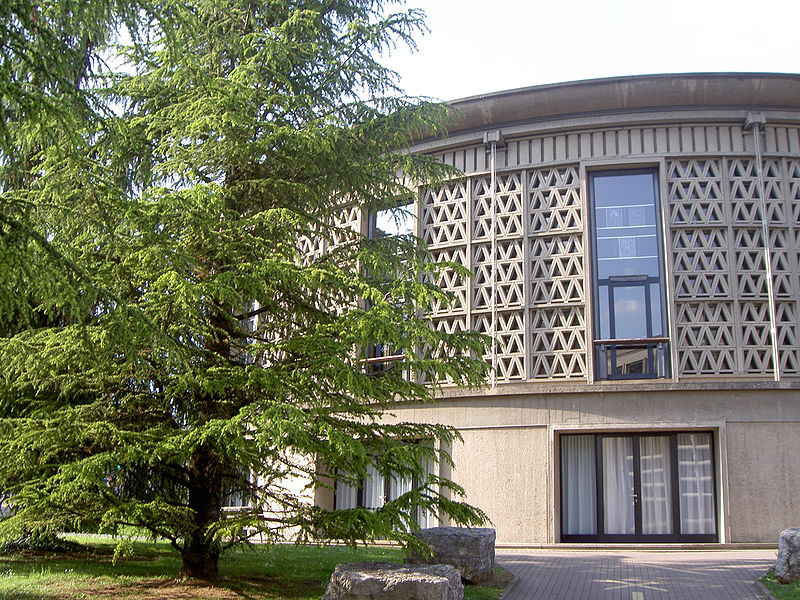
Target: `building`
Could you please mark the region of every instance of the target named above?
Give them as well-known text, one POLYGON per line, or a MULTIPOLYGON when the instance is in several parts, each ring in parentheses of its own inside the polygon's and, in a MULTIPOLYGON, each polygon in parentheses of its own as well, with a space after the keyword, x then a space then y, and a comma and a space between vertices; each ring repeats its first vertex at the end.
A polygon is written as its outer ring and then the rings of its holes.
POLYGON ((496 337, 488 357, 496 374, 483 390, 445 389, 436 405, 399 407, 398 419, 441 422, 457 428, 465 441, 451 449, 456 468, 445 474, 466 488, 468 501, 486 510, 498 532, 498 543, 638 542, 773 543, 779 531, 800 521, 800 336, 800 75, 756 74, 691 74, 627 77, 564 83, 495 93, 452 102, 457 118, 447 138, 421 140, 414 150, 434 155, 463 171, 464 177, 434 189, 420 189, 416 227, 437 260, 461 262, 476 274, 471 281, 446 272, 441 283, 458 297, 457 305, 433 310, 434 325, 449 330, 473 328, 496 337))

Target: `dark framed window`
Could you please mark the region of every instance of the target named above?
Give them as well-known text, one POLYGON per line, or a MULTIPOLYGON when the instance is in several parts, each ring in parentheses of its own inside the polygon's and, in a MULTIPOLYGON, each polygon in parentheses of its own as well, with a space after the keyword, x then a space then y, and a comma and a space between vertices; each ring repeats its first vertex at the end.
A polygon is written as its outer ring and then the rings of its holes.
POLYGON ((236 475, 228 481, 228 489, 222 500, 222 507, 227 509, 230 508, 244 508, 251 507, 255 500, 253 488, 256 476, 252 473, 244 471, 237 471, 236 475))
MULTIPOLYGON (((358 508, 378 509, 388 502, 396 500, 401 495, 421 487, 423 483, 417 477, 401 476, 393 472, 388 475, 381 474, 374 465, 368 465, 366 476, 354 483, 348 478, 337 477, 334 490, 334 509, 343 510, 358 508)), ((432 512, 418 507, 414 515, 414 519, 420 528, 432 527, 436 525, 436 517, 432 512)), ((436 468, 434 461, 429 458, 424 458, 422 464, 426 473, 433 474, 436 468)), ((431 441, 421 443, 430 446, 431 441)))
MULTIPOLYGON (((372 239, 380 239, 390 237, 416 235, 416 219, 412 200, 409 200, 392 208, 370 210, 368 215, 367 238, 372 239)), ((405 357, 404 350, 382 342, 376 341, 367 345, 365 360, 365 370, 367 374, 377 376, 383 375, 397 366, 405 357)), ((406 369, 403 376, 408 376, 406 369)), ((365 306, 369 308, 369 303, 365 306)))
POLYGON ((713 432, 708 431, 588 434, 565 434, 560 437, 561 527, 561 540, 565 542, 714 542, 718 540, 714 438, 713 432))
POLYGON ((589 189, 592 219, 593 279, 596 379, 630 379, 670 377, 670 370, 664 296, 664 274, 662 252, 662 240, 658 194, 658 173, 654 168, 592 172, 589 176, 589 189))
POLYGON ((370 239, 377 239, 390 236, 409 235, 416 235, 416 218, 414 214, 414 207, 412 199, 393 208, 370 210, 368 221, 368 230, 367 234, 370 239))

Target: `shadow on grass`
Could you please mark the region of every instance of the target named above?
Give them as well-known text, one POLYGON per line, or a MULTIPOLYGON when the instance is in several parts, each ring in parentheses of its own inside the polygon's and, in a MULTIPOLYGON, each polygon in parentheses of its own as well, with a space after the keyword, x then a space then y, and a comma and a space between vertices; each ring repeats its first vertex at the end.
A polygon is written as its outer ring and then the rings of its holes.
POLYGON ((20 553, 0 556, 0 597, 4 600, 62 600, 84 597, 121 600, 146 600, 180 598, 263 600, 302 600, 320 597, 336 564, 368 560, 400 561, 403 556, 398 549, 382 547, 361 548, 278 545, 251 546, 224 554, 220 562, 220 580, 212 587, 191 583, 176 581, 180 568, 180 557, 168 544, 160 542, 133 542, 131 554, 113 561, 114 540, 89 545, 85 551, 65 554, 20 553))
POLYGON ((219 583, 245 600, 256 600, 262 598, 265 591, 269 591, 272 595, 282 598, 297 598, 320 597, 324 591, 324 582, 314 579, 282 579, 267 577, 238 577, 225 579, 219 583))
POLYGON ((58 554, 26 552, 0 555, 0 571, 13 573, 19 575, 33 575, 45 572, 76 573, 90 577, 112 576, 115 572, 134 577, 152 577, 176 575, 180 568, 180 561, 177 555, 170 555, 167 550, 159 551, 145 547, 137 548, 133 556, 119 558, 115 566, 113 559, 113 547, 91 547, 85 552, 74 552, 58 554))

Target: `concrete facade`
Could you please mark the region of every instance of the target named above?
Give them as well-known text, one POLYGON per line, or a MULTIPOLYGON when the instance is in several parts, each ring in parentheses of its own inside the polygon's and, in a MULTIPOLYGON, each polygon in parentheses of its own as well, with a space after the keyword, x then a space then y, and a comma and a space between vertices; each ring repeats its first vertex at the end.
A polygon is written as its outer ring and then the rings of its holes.
POLYGON ((451 449, 456 468, 447 474, 466 489, 468 501, 486 511, 497 530, 499 544, 538 545, 560 543, 559 434, 585 432, 643 432, 704 430, 714 432, 719 543, 774 543, 782 524, 794 522, 800 514, 800 499, 793 491, 800 482, 800 392, 794 389, 765 389, 758 386, 721 385, 716 389, 688 384, 681 389, 659 390, 657 384, 634 384, 629 391, 621 389, 547 393, 523 385, 514 390, 486 389, 478 394, 441 398, 435 406, 413 406, 394 411, 397 419, 450 424, 460 432, 464 441, 451 449))
POLYGON ((420 192, 418 232, 438 258, 462 262, 477 275, 472 281, 441 280, 461 301, 432 315, 436 327, 474 328, 496 336, 493 385, 475 392, 445 391, 436 405, 398 409, 397 418, 441 422, 458 428, 465 441, 452 449, 456 467, 451 476, 467 490, 467 499, 489 513, 501 543, 557 543, 561 542, 560 436, 570 432, 710 431, 713 435, 718 543, 774 542, 778 532, 800 518, 800 499, 791 491, 800 486, 800 264, 800 77, 791 75, 701 74, 631 77, 551 85, 486 95, 453 102, 456 118, 447 138, 423 140, 417 148, 461 170, 467 177, 444 188, 420 192), (597 334, 589 176, 592 172, 643 167, 655 169, 659 200, 666 326, 671 363, 668 376, 644 380, 601 380, 592 347, 597 334), (767 288, 760 208, 762 195, 767 209, 772 291, 767 288), (771 343, 770 326, 775 325, 777 356, 771 343))
MULTIPOLYGON (((498 340, 486 358, 496 373, 484 389, 443 389, 436 404, 394 409, 397 419, 443 423, 458 429, 464 441, 451 449, 456 469, 444 473, 465 488, 468 501, 487 512, 501 544, 558 544, 564 541, 561 438, 570 434, 597 434, 598 454, 602 436, 708 433, 712 444, 714 532, 712 543, 774 542, 779 532, 800 520, 800 282, 800 76, 764 74, 693 74, 618 78, 534 87, 454 101, 454 123, 447 138, 422 139, 415 150, 433 155, 463 172, 463 176, 435 189, 420 189, 417 230, 436 260, 461 262, 476 275, 471 281, 446 272, 439 283, 457 298, 454 305, 433 308, 432 326, 446 330, 476 329, 498 340), (657 232, 658 282, 648 289, 660 298, 648 317, 664 328, 647 337, 602 334, 610 304, 603 304, 598 259, 603 259, 591 178, 616 174, 646 174, 656 184, 655 220, 646 226, 657 232), (611 379, 607 374, 624 350, 659 353, 611 379)), ((613 238, 622 261, 635 255, 635 234, 613 238)), ((610 285, 633 287, 639 276, 613 275, 610 285)), ((672 456, 672 486, 686 485, 677 473, 683 462, 672 456)), ((636 503, 646 474, 636 474, 636 503)), ((642 541, 635 534, 605 541, 642 541)), ((604 505, 597 514, 600 521, 611 509, 604 505)), ((648 542, 676 541, 666 535, 648 542)))

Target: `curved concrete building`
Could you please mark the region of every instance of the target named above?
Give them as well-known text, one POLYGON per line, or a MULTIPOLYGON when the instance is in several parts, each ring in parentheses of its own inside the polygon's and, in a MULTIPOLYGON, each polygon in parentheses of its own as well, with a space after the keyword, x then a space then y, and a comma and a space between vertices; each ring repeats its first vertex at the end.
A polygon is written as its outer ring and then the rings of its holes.
POLYGON ((460 169, 464 177, 437 188, 420 190, 417 228, 437 260, 461 262, 476 275, 471 281, 446 273, 441 284, 458 297, 456 305, 434 311, 434 326, 448 330, 472 328, 494 336, 497 341, 486 359, 494 365, 494 377, 483 390, 444 390, 437 404, 396 409, 397 418, 445 423, 458 429, 465 441, 452 449, 456 469, 446 474, 466 488, 468 501, 486 510, 497 530, 499 544, 630 543, 774 543, 780 530, 800 520, 800 239, 800 76, 771 74, 687 74, 628 77, 545 85, 452 101, 456 119, 448 137, 421 141, 416 148, 460 169))
MULTIPOLYGON (((758 74, 687 74, 627 77, 556 84, 488 94, 451 102, 455 120, 448 137, 422 140, 415 148, 458 168, 464 175, 440 187, 420 189, 415 232, 426 241, 436 260, 460 262, 475 274, 471 280, 446 271, 440 283, 458 299, 454 305, 434 307, 433 326, 446 330, 475 329, 497 340, 486 357, 495 374, 481 390, 444 389, 435 405, 404 405, 393 410, 396 419, 443 423, 458 429, 464 441, 451 449, 455 467, 441 472, 466 488, 468 502, 484 509, 496 527, 499 544, 547 545, 613 543, 774 544, 779 532, 800 520, 800 248, 800 75, 758 74)), ((412 483, 371 481, 358 490, 337 485, 336 496, 321 490, 316 501, 328 507, 376 506, 412 483)), ((369 230, 363 218, 353 210, 342 225, 369 230)))

